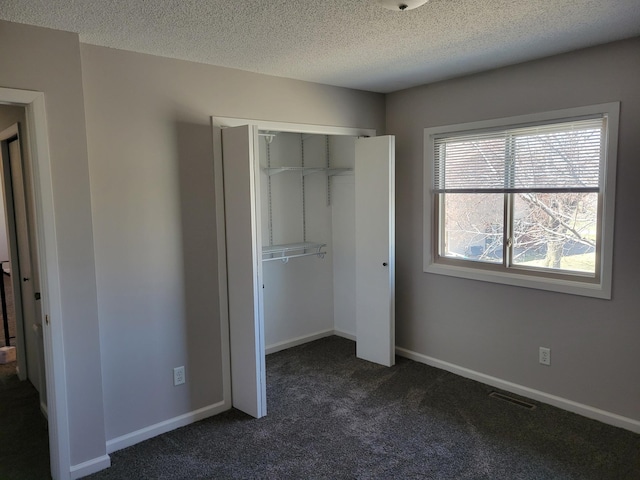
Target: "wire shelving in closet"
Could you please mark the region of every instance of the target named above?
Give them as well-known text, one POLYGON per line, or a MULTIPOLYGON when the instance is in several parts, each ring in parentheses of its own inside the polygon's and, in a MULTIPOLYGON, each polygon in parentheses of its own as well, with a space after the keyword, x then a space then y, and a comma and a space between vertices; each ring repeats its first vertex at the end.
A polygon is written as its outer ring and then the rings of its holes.
POLYGON ((330 180, 333 176, 353 174, 353 168, 341 168, 331 167, 328 139, 325 135, 326 159, 326 166, 320 167, 316 166, 310 167, 304 165, 304 135, 301 134, 302 160, 302 166, 282 166, 272 167, 269 147, 278 132, 265 131, 258 134, 266 139, 267 146, 267 166, 262 169, 268 176, 269 222, 269 241, 270 245, 262 247, 262 262, 279 260, 286 264, 291 258, 314 256, 321 258, 325 258, 327 243, 306 241, 306 220, 304 190, 305 176, 323 173, 327 175, 327 203, 331 204, 330 193, 330 180), (303 242, 273 245, 271 186, 271 177, 286 172, 296 172, 300 174, 302 185, 302 197, 303 208, 302 212, 303 224, 303 242))

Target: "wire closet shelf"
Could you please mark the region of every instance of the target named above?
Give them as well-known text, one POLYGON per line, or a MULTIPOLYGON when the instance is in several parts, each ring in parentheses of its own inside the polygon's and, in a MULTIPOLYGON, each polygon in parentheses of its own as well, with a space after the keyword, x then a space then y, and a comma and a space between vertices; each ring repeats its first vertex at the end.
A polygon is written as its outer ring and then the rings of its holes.
POLYGON ((296 258, 310 256, 315 256, 319 258, 324 258, 326 251, 322 250, 327 246, 323 243, 301 242, 297 243, 265 246, 262 248, 263 262, 270 261, 279 260, 286 264, 291 258, 296 258))

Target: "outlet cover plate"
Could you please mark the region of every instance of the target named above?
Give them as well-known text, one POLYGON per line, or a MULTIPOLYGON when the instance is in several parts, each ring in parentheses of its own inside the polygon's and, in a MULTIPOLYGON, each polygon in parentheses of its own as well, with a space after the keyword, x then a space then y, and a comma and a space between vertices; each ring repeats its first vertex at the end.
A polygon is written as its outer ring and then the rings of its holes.
POLYGON ((551 364, 550 353, 550 348, 544 347, 540 347, 539 352, 539 363, 545 365, 549 365, 551 364))
POLYGON ((184 366, 180 366, 173 369, 174 377, 174 386, 176 386, 184 384, 186 380, 185 377, 185 368, 184 366))

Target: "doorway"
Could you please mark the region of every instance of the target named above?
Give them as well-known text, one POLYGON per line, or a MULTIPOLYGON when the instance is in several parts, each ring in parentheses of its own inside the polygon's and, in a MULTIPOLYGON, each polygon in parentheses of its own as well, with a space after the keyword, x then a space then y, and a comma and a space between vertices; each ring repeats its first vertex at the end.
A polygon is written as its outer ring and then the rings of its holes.
POLYGON ((28 148, 33 176, 31 180, 32 184, 35 209, 34 225, 37 236, 34 248, 38 253, 37 267, 41 276, 40 289, 40 310, 38 314, 42 322, 45 370, 44 374, 47 394, 46 404, 51 476, 54 480, 70 478, 71 470, 68 412, 66 392, 62 322, 61 298, 59 281, 60 275, 51 173, 51 163, 44 93, 35 91, 0 87, 0 105, 19 106, 26 111, 26 125, 29 135, 28 148), (51 322, 50 318, 59 320, 51 322))
MULTIPOLYGON (((304 189, 324 185, 324 196, 330 203, 332 172, 350 170, 355 176, 355 286, 350 297, 355 313, 355 335, 358 357, 389 366, 394 364, 394 175, 394 137, 361 138, 376 135, 372 130, 287 124, 237 119, 213 118, 216 190, 224 192, 217 200, 219 233, 219 258, 226 258, 219 271, 222 320, 228 318, 230 345, 230 373, 233 406, 257 418, 266 414, 265 335, 265 295, 271 295, 267 314, 272 315, 274 303, 282 304, 282 284, 272 280, 288 278, 288 283, 298 289, 308 281, 318 286, 318 279, 331 270, 317 264, 304 273, 303 263, 313 262, 312 257, 332 256, 333 250, 324 250, 333 242, 332 233, 316 235, 328 239, 305 237, 321 223, 333 223, 330 216, 312 226, 306 224, 305 217, 311 209, 305 204, 311 199, 304 189), (352 137, 352 158, 351 167, 332 163, 330 158, 322 165, 334 138, 352 137), (268 142, 279 136, 283 138, 280 150, 286 151, 283 158, 270 165, 268 142), (304 155, 292 163, 292 151, 309 149, 315 142, 325 154, 310 154, 314 161, 305 163, 304 155), (307 256, 297 261, 288 273, 270 266, 307 256), (275 194, 274 184, 288 182, 290 186, 275 194), (276 220, 274 213, 278 203, 286 212, 276 220), (304 180, 310 174, 317 174, 315 182, 304 180), (215 125, 238 126, 221 130, 215 125), (267 292, 276 290, 275 296, 267 292)), ((293 343, 302 343, 323 334, 339 333, 332 318, 332 327, 311 335, 294 338, 293 343)), ((318 308, 305 304, 302 293, 294 301, 301 311, 317 313, 318 308)), ((333 293, 324 291, 328 299, 333 293)))
MULTIPOLYGON (((4 405, 13 406, 13 412, 34 428, 5 439, 11 446, 18 447, 10 458, 3 459, 4 468, 21 468, 28 472, 35 468, 38 473, 50 475, 46 422, 47 409, 43 336, 39 302, 40 294, 37 253, 33 247, 36 242, 32 173, 23 130, 26 120, 25 107, 11 106, 0 106, 0 184, 2 188, 2 223, 0 227, 0 254, 2 282, 0 286, 4 343, 11 344, 8 360, 15 360, 3 364, 3 394, 0 400, 4 405), (24 402, 14 403, 17 397, 24 398, 24 402), (15 122, 8 126, 7 122, 15 122)), ((3 419, 7 429, 15 424, 11 416, 3 419)))

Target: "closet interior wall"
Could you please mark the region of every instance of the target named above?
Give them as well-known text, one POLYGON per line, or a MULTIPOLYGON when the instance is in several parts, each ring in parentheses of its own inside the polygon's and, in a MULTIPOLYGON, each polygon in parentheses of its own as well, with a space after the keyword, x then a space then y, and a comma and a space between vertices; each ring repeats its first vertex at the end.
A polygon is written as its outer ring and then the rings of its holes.
POLYGON ((355 339, 355 187, 353 171, 333 176, 326 171, 327 167, 354 169, 355 137, 299 134, 295 133, 278 133, 274 136, 260 136, 260 214, 263 246, 310 242, 325 244, 323 257, 314 255, 292 258, 285 262, 281 260, 263 261, 264 327, 266 352, 270 353, 307 339, 311 340, 318 336, 336 333, 355 339), (315 171, 287 170, 273 173, 276 167, 299 167, 320 169, 315 171))

